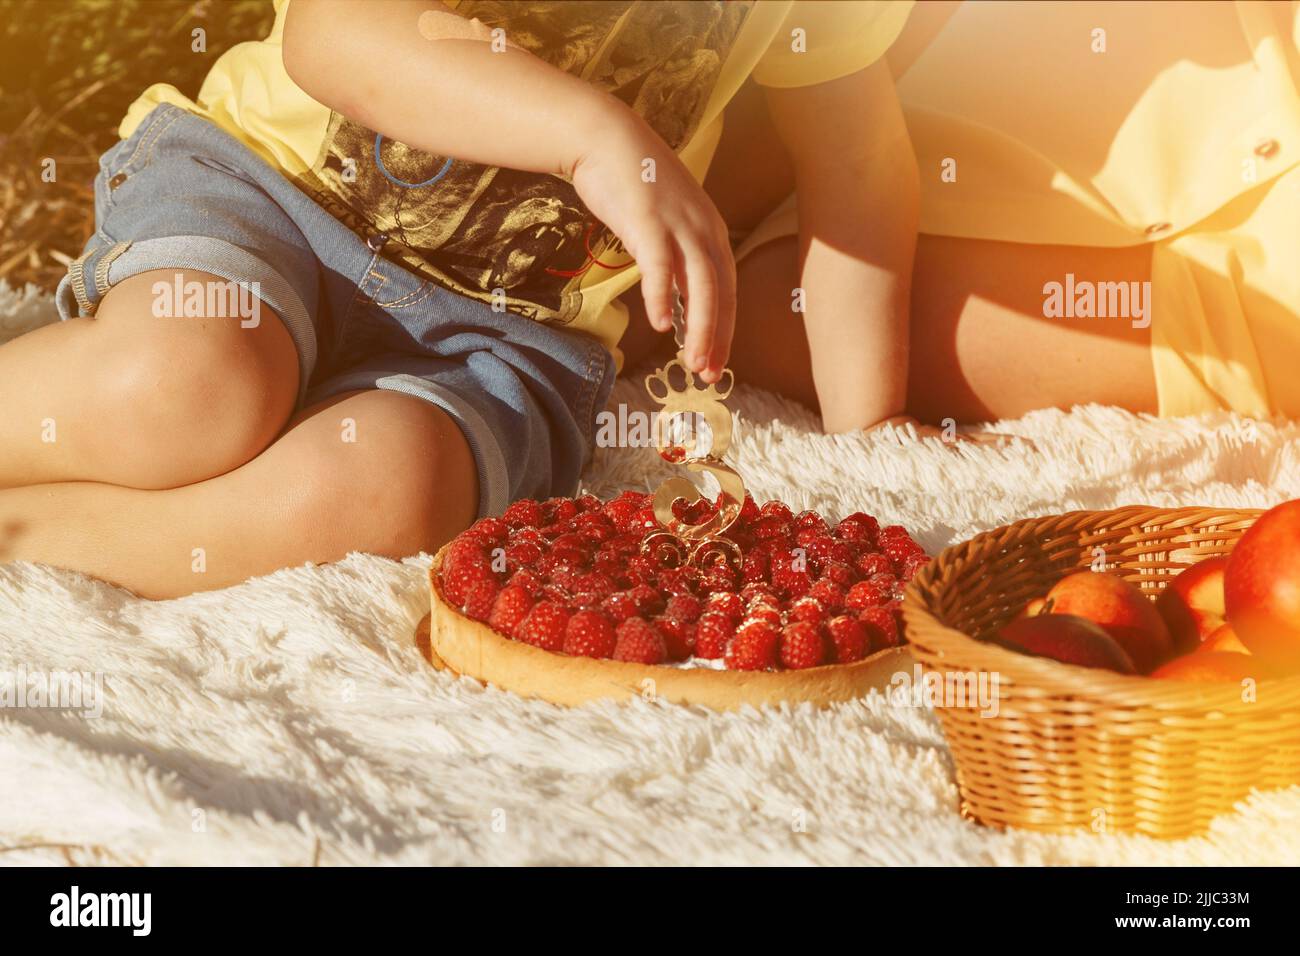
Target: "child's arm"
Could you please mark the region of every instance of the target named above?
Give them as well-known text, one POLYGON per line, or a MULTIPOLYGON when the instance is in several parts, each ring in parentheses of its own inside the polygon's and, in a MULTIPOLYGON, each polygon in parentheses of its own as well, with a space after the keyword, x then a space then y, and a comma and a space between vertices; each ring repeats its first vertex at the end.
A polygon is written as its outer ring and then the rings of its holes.
POLYGON ((795 164, 800 238, 801 280, 814 381, 826 431, 841 432, 869 427, 905 411, 909 342, 909 294, 918 223, 919 183, 915 158, 887 63, 883 60, 848 77, 808 87, 768 89, 768 101, 774 120, 795 164))
POLYGON ((687 361, 709 381, 716 381, 728 357, 734 316, 735 272, 725 225, 708 197, 668 145, 639 117, 619 100, 515 47, 493 51, 491 26, 460 18, 433 0, 292 0, 285 26, 282 57, 292 79, 314 99, 390 138, 430 153, 486 164, 569 177, 588 209, 616 234, 642 270, 642 292, 652 324, 662 332, 671 328, 673 279, 687 301, 687 361), (647 184, 642 178, 644 160, 655 160, 656 180, 647 184))

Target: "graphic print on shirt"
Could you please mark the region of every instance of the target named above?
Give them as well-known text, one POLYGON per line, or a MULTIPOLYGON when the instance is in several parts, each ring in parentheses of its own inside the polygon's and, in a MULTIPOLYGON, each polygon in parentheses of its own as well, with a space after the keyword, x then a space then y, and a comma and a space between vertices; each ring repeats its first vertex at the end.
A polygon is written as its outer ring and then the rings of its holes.
MULTIPOLYGON (((587 271, 625 268, 631 260, 611 232, 590 214, 570 183, 555 176, 481 165, 426 153, 380 137, 373 131, 334 112, 318 160, 298 184, 339 220, 361 235, 386 234, 391 240, 384 253, 452 291, 491 303, 494 289, 504 289, 507 310, 549 323, 564 324, 581 312, 580 282, 587 271)), ((666 3, 643 0, 591 0, 587 2, 520 0, 465 0, 455 11, 464 18, 476 17, 490 29, 502 27, 511 43, 619 98, 642 117, 676 151, 694 136, 726 59, 753 5, 753 1, 666 3)))

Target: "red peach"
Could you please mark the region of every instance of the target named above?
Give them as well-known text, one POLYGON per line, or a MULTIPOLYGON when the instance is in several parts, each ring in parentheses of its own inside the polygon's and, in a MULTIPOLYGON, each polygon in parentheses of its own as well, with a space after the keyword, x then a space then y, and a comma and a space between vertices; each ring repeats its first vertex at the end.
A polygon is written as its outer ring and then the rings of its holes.
POLYGON ((1047 600, 1051 602, 1051 613, 1077 615, 1098 624, 1128 653, 1139 673, 1148 673, 1172 654, 1173 646, 1168 630, 1153 602, 1147 599, 1139 588, 1119 577, 1103 573, 1083 571, 1068 576, 1057 583, 1048 593, 1047 600))
POLYGON ((1230 556, 1225 576, 1226 616, 1242 642, 1253 654, 1284 672, 1300 671, 1300 500, 1294 500, 1277 506, 1260 516, 1238 541, 1230 556))
POLYGON ((1181 653, 1191 652, 1225 621, 1224 573, 1228 563, 1227 556, 1215 556, 1200 561, 1184 570, 1169 583, 1156 602, 1156 606, 1167 626, 1176 649, 1181 653))

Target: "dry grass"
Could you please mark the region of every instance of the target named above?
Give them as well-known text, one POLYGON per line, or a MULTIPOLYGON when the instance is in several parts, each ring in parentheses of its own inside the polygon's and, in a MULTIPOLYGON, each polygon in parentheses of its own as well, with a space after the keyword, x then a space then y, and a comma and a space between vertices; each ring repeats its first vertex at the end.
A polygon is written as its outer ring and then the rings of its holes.
POLYGON ((274 19, 270 0, 0 0, 0 278, 19 288, 27 282, 52 290, 93 229, 93 182, 99 155, 117 140, 117 127, 129 104, 151 83, 167 82, 193 98, 214 60, 235 43, 264 36, 274 19), (206 52, 193 51, 192 30, 205 30, 206 52), (53 181, 47 181, 48 160, 54 160, 53 181))

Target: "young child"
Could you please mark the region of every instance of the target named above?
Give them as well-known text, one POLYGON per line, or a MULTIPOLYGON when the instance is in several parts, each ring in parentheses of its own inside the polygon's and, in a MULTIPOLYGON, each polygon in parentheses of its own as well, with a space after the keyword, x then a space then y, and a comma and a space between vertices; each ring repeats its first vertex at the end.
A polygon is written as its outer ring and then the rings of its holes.
POLYGON ((807 346, 827 428, 864 428, 903 411, 909 270, 916 225, 916 174, 884 53, 904 28, 909 2, 501 2, 497 0, 275 0, 277 19, 268 39, 235 47, 215 64, 195 103, 167 85, 151 86, 131 108, 96 180, 96 231, 57 292, 65 320, 0 347, 0 527, 9 530, 4 556, 75 568, 157 599, 223 586, 294 563, 337 560, 353 549, 397 556, 433 549, 478 516, 498 512, 512 499, 571 493, 588 454, 595 418, 612 387, 631 289, 654 331, 669 330, 674 284, 686 302, 687 362, 707 380, 716 380, 729 357, 738 294, 732 241, 789 191, 791 170, 805 226, 802 277, 775 296, 788 319, 796 297, 807 297, 807 346), (700 185, 719 146, 725 108, 756 83, 768 89, 772 117, 790 159, 753 148, 717 201, 700 185))
POLYGON ((11 530, 6 555, 80 569, 157 598, 226 585, 282 566, 361 550, 399 556, 430 548, 514 498, 572 492, 618 363, 631 367, 667 344, 674 285, 686 298, 687 360, 708 380, 729 364, 740 381, 773 389, 817 407, 829 432, 911 421, 975 421, 1091 401, 1174 415, 1226 407, 1249 415, 1300 414, 1300 287, 1297 283, 1299 6, 1280 4, 978 4, 878 2, 631 2, 279 0, 272 35, 229 51, 214 67, 194 104, 166 85, 151 87, 131 109, 97 179, 97 230, 59 290, 66 321, 0 347, 0 532, 11 530), (256 292, 254 316, 221 309, 221 296, 188 295, 232 280, 256 292))

